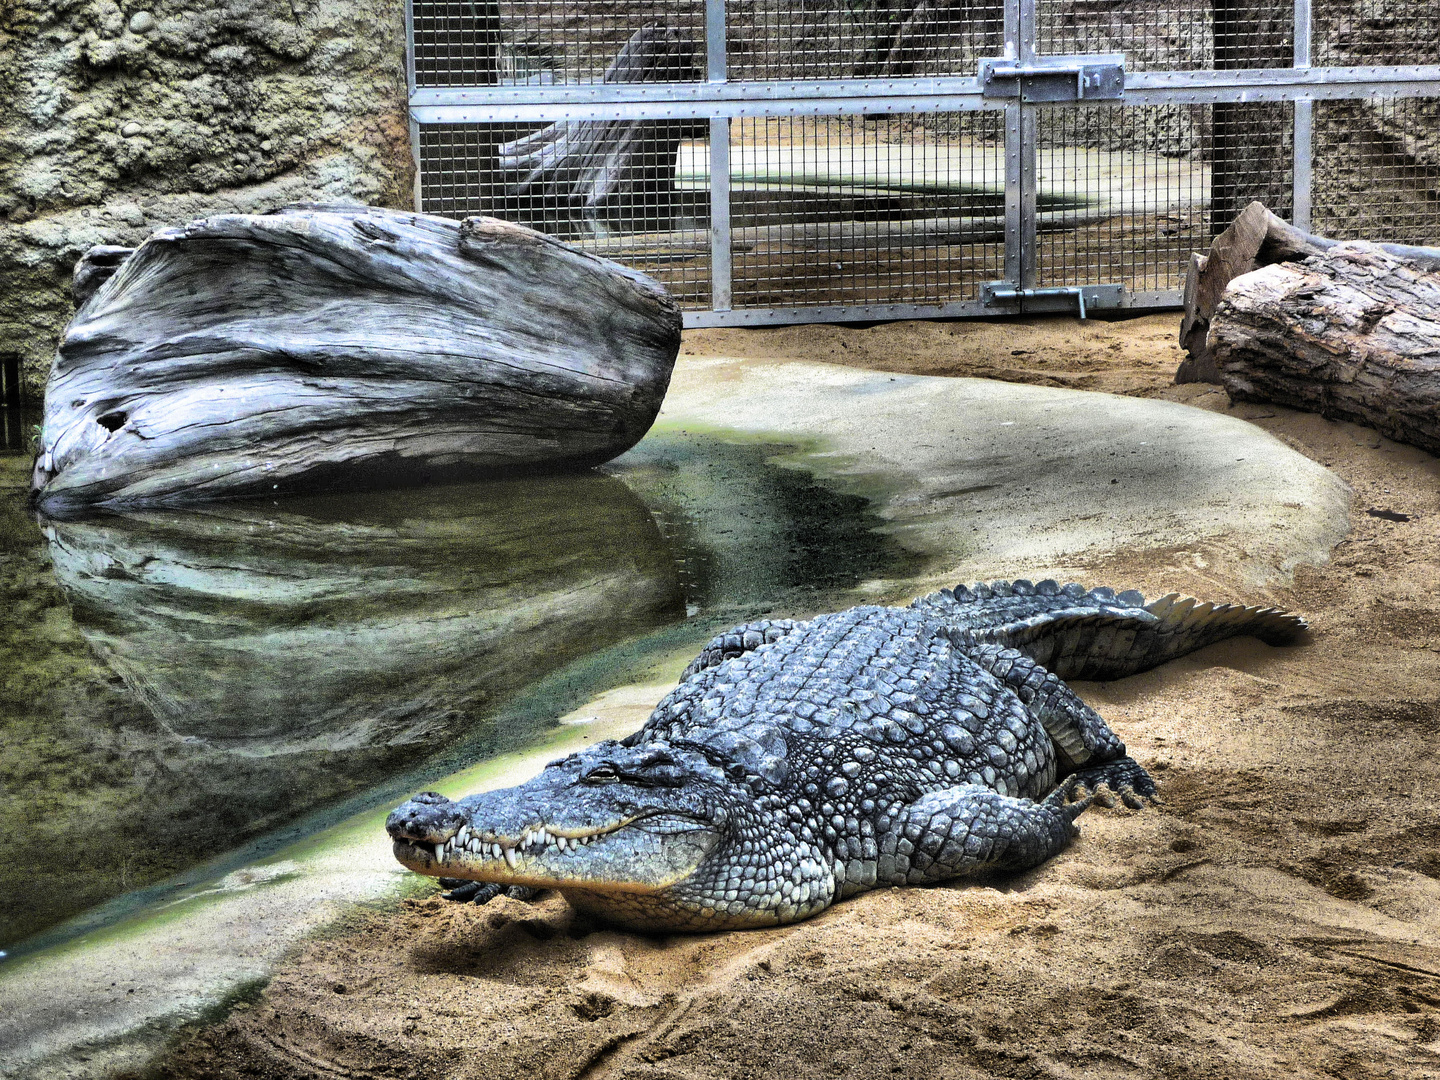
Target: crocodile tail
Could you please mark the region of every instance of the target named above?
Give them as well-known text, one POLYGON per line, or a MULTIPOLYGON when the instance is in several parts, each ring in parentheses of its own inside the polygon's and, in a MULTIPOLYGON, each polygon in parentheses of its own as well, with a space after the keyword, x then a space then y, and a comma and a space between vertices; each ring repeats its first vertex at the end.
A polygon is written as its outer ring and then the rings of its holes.
POLYGON ((1271 646, 1299 643, 1308 631, 1304 619, 1277 609, 1205 603, 1171 594, 1146 606, 1143 596, 1135 591, 1117 593, 1107 588, 1092 589, 1046 581, 1035 584, 1024 581, 1001 581, 941 591, 916 601, 914 607, 928 611, 952 632, 972 640, 1015 647, 1062 679, 1114 680, 1142 671, 1231 636, 1253 635, 1271 646))
POLYGON ((1154 623, 1138 629, 1133 639, 1119 633, 1107 641, 1102 633, 1092 639, 1082 658, 1078 652, 1065 666, 1070 670, 1056 673, 1062 678, 1110 680, 1143 671, 1213 643, 1236 636, 1252 636, 1270 646, 1289 646, 1304 642, 1310 629, 1304 618, 1279 608, 1203 602, 1173 592, 1145 606, 1144 610, 1156 618, 1154 623))

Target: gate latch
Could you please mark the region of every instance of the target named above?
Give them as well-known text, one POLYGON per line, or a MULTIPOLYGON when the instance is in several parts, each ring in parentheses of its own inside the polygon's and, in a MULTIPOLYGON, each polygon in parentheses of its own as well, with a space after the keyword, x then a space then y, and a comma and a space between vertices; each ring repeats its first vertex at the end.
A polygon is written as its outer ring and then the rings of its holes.
POLYGON ((1078 309, 1079 318, 1083 320, 1087 318, 1087 309, 1123 307, 1125 296, 1124 286, 1117 284, 1031 288, 1019 288, 1008 282, 986 282, 982 286, 982 303, 988 307, 999 307, 1026 313, 1054 312, 1078 309))
POLYGON ((978 70, 983 95, 987 97, 1019 98, 1022 103, 1041 103, 1123 99, 1125 76, 1123 54, 1040 56, 1024 62, 1001 58, 982 59, 978 70))

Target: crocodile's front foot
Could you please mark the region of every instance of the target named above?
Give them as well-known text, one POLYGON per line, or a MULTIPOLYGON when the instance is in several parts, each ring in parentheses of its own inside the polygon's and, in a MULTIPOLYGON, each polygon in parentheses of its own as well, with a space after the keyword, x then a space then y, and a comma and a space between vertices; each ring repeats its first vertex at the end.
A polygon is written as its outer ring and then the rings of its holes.
POLYGON ((1148 772, 1132 758, 1125 757, 1078 771, 1065 778, 1061 786, 1067 801, 1091 799, 1107 807, 1114 807, 1116 797, 1128 808, 1137 810, 1159 802, 1157 787, 1148 772))
POLYGON ((509 886, 499 883, 490 883, 450 878, 439 878, 439 884, 448 891, 441 893, 444 899, 456 902, 471 902, 482 905, 501 895, 517 900, 528 901, 534 898, 541 890, 526 886, 509 886))

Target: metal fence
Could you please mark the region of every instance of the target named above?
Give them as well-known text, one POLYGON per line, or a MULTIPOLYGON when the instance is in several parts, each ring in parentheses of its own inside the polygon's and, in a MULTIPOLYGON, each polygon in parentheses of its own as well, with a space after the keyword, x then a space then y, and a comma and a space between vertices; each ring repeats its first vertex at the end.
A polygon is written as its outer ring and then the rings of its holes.
POLYGON ((1335 237, 1440 243, 1440 3, 1435 0, 529 0, 471 3, 411 2, 411 128, 417 155, 417 208, 456 217, 483 213, 529 224, 654 275, 682 302, 688 325, 727 325, 1176 305, 1185 262, 1254 198, 1303 227, 1335 237))

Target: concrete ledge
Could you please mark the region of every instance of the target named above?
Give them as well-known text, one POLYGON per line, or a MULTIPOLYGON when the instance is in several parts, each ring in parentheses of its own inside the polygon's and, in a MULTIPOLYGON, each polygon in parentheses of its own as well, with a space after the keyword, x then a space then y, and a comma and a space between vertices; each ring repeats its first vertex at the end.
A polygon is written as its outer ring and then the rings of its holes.
POLYGON ((1121 552, 1189 546, 1228 563, 1226 577, 1248 587, 1285 583, 1298 563, 1323 563, 1348 530, 1349 489, 1337 476, 1252 424, 1171 402, 982 380, 898 375, 809 362, 694 357, 679 362, 659 422, 795 443, 805 448, 782 460, 870 496, 900 542, 959 579, 1004 577, 1121 552))

